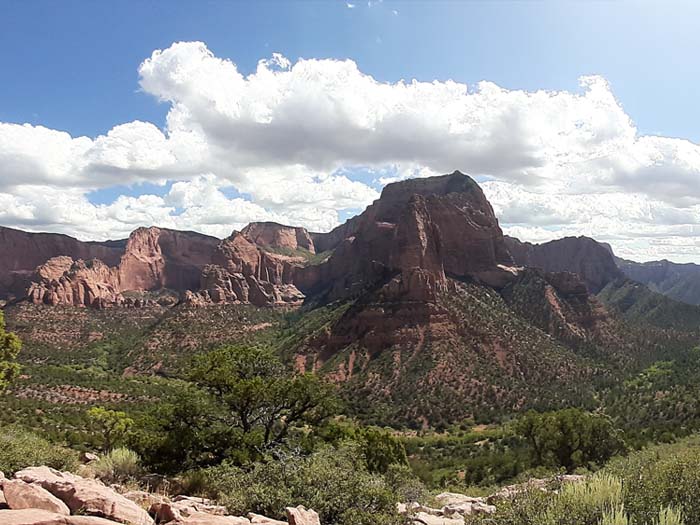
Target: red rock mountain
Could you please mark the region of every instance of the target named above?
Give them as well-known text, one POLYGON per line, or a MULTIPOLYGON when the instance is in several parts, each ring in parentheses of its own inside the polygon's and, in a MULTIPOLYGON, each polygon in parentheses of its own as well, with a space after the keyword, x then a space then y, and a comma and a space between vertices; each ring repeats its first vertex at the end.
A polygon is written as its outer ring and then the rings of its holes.
MULTIPOLYGON (((398 182, 385 187, 380 197, 361 214, 328 233, 310 233, 306 230, 272 223, 254 223, 222 240, 194 233, 155 228, 139 228, 108 262, 88 253, 47 254, 32 270, 25 296, 34 303, 99 307, 152 305, 165 291, 177 296, 182 307, 167 311, 188 323, 201 322, 201 333, 240 338, 241 313, 230 316, 231 309, 212 306, 245 303, 257 306, 297 306, 307 302, 287 351, 298 369, 318 372, 341 384, 352 397, 357 411, 381 421, 416 424, 493 416, 495 410, 507 413, 527 407, 551 407, 591 400, 593 381, 659 345, 641 330, 629 331, 592 293, 620 274, 608 249, 587 238, 569 239, 537 246, 504 237, 494 211, 476 182, 458 171, 449 175, 398 182)), ((182 326, 154 323, 157 336, 142 348, 151 348, 155 342, 170 336, 169 346, 177 346, 182 326)), ((167 365, 159 345, 155 371, 167 365)), ((89 313, 122 316, 123 310, 89 313)), ((156 308, 142 313, 157 316, 156 308)))
POLYGON ((540 268, 548 272, 571 272, 580 275, 583 279, 591 293, 597 293, 609 283, 624 276, 618 267, 609 247, 588 237, 568 237, 541 244, 533 244, 510 237, 506 237, 506 244, 516 264, 520 266, 540 268))
POLYGON ((45 263, 51 258, 59 256, 66 256, 76 259, 100 259, 108 265, 116 265, 124 251, 125 241, 89 242, 83 242, 65 235, 46 233, 31 233, 0 226, 0 298, 20 294, 27 288, 29 279, 37 267, 45 263))
POLYGON ((581 274, 593 293, 618 272, 611 255, 590 239, 567 239, 537 246, 504 237, 492 208, 476 182, 458 171, 444 176, 408 180, 387 185, 379 198, 361 214, 328 233, 309 233, 305 229, 268 222, 251 224, 223 240, 196 233, 154 227, 136 229, 125 242, 85 243, 60 235, 27 233, 0 228, 0 269, 6 277, 0 285, 0 293, 8 295, 19 287, 31 302, 83 306, 144 305, 161 291, 169 291, 193 305, 248 303, 258 306, 300 305, 308 295, 323 302, 351 298, 379 289, 384 297, 430 301, 450 287, 453 279, 475 281, 501 290, 519 274, 514 265, 539 267, 548 272, 572 271, 581 274))
POLYGON ((505 268, 513 263, 505 244, 503 235, 491 207, 477 183, 467 176, 455 171, 452 175, 404 181, 387 185, 379 198, 359 216, 327 234, 314 234, 314 243, 326 250, 335 250, 330 258, 321 265, 307 266, 296 271, 295 284, 306 293, 326 293, 329 300, 352 296, 389 277, 395 280, 394 288, 404 293, 416 289, 416 284, 421 283, 431 288, 444 286, 446 276, 471 277, 489 282, 497 282, 511 273, 505 268))
POLYGON ((108 258, 112 265, 98 258, 82 259, 80 255, 53 257, 35 269, 26 293, 27 299, 37 304, 105 307, 110 306, 141 306, 149 303, 147 299, 124 298, 123 292, 156 292, 164 290, 171 290, 177 293, 198 289, 202 270, 209 263, 219 241, 215 238, 193 232, 183 232, 153 227, 137 229, 131 234, 118 259, 112 256, 108 258))

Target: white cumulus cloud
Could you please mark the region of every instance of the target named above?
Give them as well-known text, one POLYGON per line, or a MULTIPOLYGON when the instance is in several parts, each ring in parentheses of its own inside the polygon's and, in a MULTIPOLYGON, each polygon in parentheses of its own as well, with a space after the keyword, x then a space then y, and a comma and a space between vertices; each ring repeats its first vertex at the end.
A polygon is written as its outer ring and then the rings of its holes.
POLYGON ((245 75, 232 60, 215 56, 203 42, 180 42, 155 52, 138 67, 141 89, 169 107, 164 129, 144 121, 117 124, 104 136, 75 138, 64 132, 25 124, 0 123, 0 223, 99 238, 122 236, 135 226, 152 223, 222 235, 250 220, 275 220, 326 230, 337 224, 340 216, 362 208, 378 197, 378 187, 393 180, 462 170, 480 179, 505 228, 530 240, 542 240, 568 234, 589 234, 608 241, 623 254, 643 259, 661 256, 686 260, 700 255, 692 240, 700 214, 700 146, 685 139, 641 135, 602 76, 583 76, 578 91, 512 91, 486 81, 469 86, 452 80, 380 82, 360 70, 352 60, 314 59, 291 60, 279 54, 260 60, 254 72, 245 75), (163 184, 172 183, 168 195, 123 196, 106 205, 93 205, 86 196, 94 189, 146 182, 163 184))

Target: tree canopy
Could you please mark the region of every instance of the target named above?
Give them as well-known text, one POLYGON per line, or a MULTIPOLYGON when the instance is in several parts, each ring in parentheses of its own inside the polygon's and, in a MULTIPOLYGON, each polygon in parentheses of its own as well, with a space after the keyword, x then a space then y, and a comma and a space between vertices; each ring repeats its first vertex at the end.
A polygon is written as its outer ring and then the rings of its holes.
POLYGON ((615 429, 609 418, 603 415, 588 412, 575 408, 543 413, 530 411, 516 422, 514 431, 527 440, 533 454, 533 460, 536 465, 551 465, 564 467, 569 473, 577 468, 602 463, 611 457, 624 451, 625 445, 621 437, 621 432, 615 429))
POLYGON ((20 368, 16 360, 21 348, 21 340, 13 333, 7 332, 5 328, 4 314, 0 310, 0 391, 4 390, 19 373, 20 368))

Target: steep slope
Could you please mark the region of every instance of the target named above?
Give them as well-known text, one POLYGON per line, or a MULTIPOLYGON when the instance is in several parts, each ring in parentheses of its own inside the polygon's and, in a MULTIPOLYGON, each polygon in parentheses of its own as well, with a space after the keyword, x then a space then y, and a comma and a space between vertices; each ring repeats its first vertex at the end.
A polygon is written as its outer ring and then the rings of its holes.
POLYGON ((506 237, 506 244, 517 266, 523 266, 539 268, 549 272, 571 272, 579 274, 583 279, 591 293, 597 293, 601 290, 610 282, 620 278, 623 274, 617 266, 610 250, 604 245, 590 238, 582 237, 568 237, 541 244, 533 244, 521 241, 512 237, 506 237))
POLYGON ((470 277, 496 282, 510 275, 504 267, 513 264, 503 239, 503 235, 490 205, 477 183, 459 171, 449 175, 404 181, 387 185, 379 198, 359 216, 324 237, 315 237, 314 242, 334 252, 324 264, 303 268, 295 272, 295 283, 304 293, 324 297, 324 301, 356 296, 368 288, 400 274, 404 285, 410 284, 415 268, 430 274, 438 288, 443 286, 446 276, 470 277))
POLYGON ((645 285, 626 278, 609 283, 599 294, 600 299, 612 308, 620 312, 626 319, 637 324, 647 323, 662 328, 696 333, 700 332, 700 306, 692 305, 675 300, 660 293, 651 290, 645 285))
POLYGON ((62 256, 85 260, 97 258, 109 265, 116 265, 124 251, 126 241, 88 242, 83 242, 65 235, 48 233, 31 233, 0 226, 0 285, 0 299, 21 294, 28 285, 28 280, 38 266, 43 264, 53 257, 62 256))
POLYGON ((700 305, 700 265, 689 263, 683 264, 675 263, 665 260, 640 263, 615 257, 616 262, 621 271, 632 280, 645 284, 652 290, 663 294, 673 299, 694 305, 700 305))
MULTIPOLYGON (((219 239, 192 232, 184 232, 152 227, 136 229, 130 236, 117 265, 111 266, 97 258, 86 260, 65 256, 51 258, 39 266, 29 279, 26 295, 27 299, 36 304, 101 307, 116 306, 143 306, 151 303, 152 292, 160 295, 159 300, 163 300, 163 292, 170 290, 177 296, 186 290, 197 290, 200 285, 200 275, 204 267, 210 263, 219 239), (131 292, 136 297, 126 297, 124 292, 131 292)), ((172 297, 166 301, 173 302, 172 297)))
POLYGON ((374 422, 416 426, 453 422, 468 417, 486 421, 527 407, 550 408, 572 405, 595 406, 598 386, 614 383, 652 362, 697 340, 691 313, 682 330, 670 329, 659 320, 630 328, 621 315, 635 319, 620 288, 605 288, 601 296, 613 307, 609 307, 589 292, 624 281, 608 249, 587 238, 567 239, 540 247, 504 238, 492 208, 476 182, 457 171, 449 175, 388 184, 379 198, 361 214, 328 234, 309 234, 306 230, 272 223, 254 223, 222 240, 196 234, 153 228, 136 230, 132 235, 118 264, 110 266, 94 259, 52 258, 35 272, 30 298, 41 305, 19 304, 9 308, 8 322, 40 349, 41 360, 52 353, 40 345, 45 334, 27 325, 39 319, 71 319, 71 305, 110 306, 150 306, 141 310, 116 308, 79 313, 85 324, 63 341, 53 360, 75 351, 107 354, 113 368, 129 374, 141 372, 172 374, 193 353, 230 340, 264 342, 276 347, 300 370, 318 372, 340 385, 352 411, 374 422), (177 305, 152 299, 170 289, 185 296, 177 305), (97 327, 115 322, 105 346, 91 343, 101 340, 97 327), (70 340, 81 341, 83 351, 71 345, 70 340), (287 306, 304 306, 290 314, 287 306))

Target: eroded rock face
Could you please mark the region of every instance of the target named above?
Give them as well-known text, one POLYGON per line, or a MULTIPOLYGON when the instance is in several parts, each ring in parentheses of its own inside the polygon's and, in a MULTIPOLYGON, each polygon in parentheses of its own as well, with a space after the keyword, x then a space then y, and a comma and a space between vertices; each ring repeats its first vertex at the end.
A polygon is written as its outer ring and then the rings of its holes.
MULTIPOLYGON (((304 258, 268 252, 263 246, 284 246, 291 250, 298 250, 297 235, 303 239, 303 235, 294 228, 280 227, 271 223, 263 223, 264 227, 254 227, 246 233, 237 231, 219 243, 212 257, 213 264, 208 265, 203 268, 200 279, 200 292, 187 297, 189 304, 249 303, 258 306, 300 305, 305 297, 294 284, 295 270, 303 266, 304 258), (269 244, 262 245, 256 244, 250 237, 269 244)), ((303 248, 310 252, 314 249, 309 237, 307 246, 311 249, 303 248)))
POLYGON ((306 229, 299 227, 286 226, 271 222, 254 222, 245 227, 240 233, 251 241, 259 246, 290 250, 305 250, 315 254, 315 249, 313 241, 306 229))
POLYGON ((332 247, 329 241, 336 241, 340 234, 332 232, 324 237, 318 236, 314 242, 336 250, 329 260, 319 267, 303 268, 297 271, 296 285, 304 292, 317 293, 326 290, 330 299, 349 297, 389 276, 416 268, 426 271, 439 281, 444 280, 446 275, 457 277, 478 277, 480 273, 494 271, 499 265, 512 266, 512 260, 506 247, 501 229, 491 207, 477 183, 466 175, 457 172, 445 176, 410 180, 387 185, 380 198, 349 224, 341 226, 337 231, 347 236, 332 247))
POLYGON ((124 254, 117 265, 110 266, 100 259, 81 260, 65 256, 53 257, 37 267, 30 280, 26 293, 27 299, 36 304, 102 307, 115 306, 143 306, 156 305, 154 300, 123 296, 123 292, 143 292, 170 289, 178 293, 188 290, 199 290, 201 270, 210 262, 218 242, 215 238, 191 232, 181 232, 157 228, 141 228, 132 233, 126 245, 124 254))
POLYGON ((118 278, 116 270, 97 259, 87 261, 79 260, 75 261, 65 255, 47 260, 45 264, 38 267, 32 282, 27 292, 28 299, 35 304, 85 306, 101 307, 122 302, 123 298, 118 290, 118 278))
POLYGON ((547 272, 568 272, 580 275, 590 293, 597 293, 610 282, 623 277, 623 273, 619 269, 610 250, 607 246, 587 237, 568 237, 541 244, 534 244, 523 242, 511 237, 506 237, 506 244, 517 265, 543 269, 547 272))
POLYGON ((54 257, 61 256, 67 256, 73 259, 81 259, 86 260, 97 258, 112 266, 118 264, 120 258, 124 251, 125 241, 90 242, 83 242, 65 235, 44 233, 31 233, 0 226, 0 284, 0 298, 21 294, 26 289, 29 279, 37 267, 54 257))
POLYGON ((124 255, 121 259, 118 270, 119 282, 119 290, 155 290, 166 288, 177 290, 197 290, 199 283, 200 273, 204 266, 211 263, 212 256, 219 241, 215 238, 192 232, 184 232, 153 227, 136 229, 129 237, 124 255))

